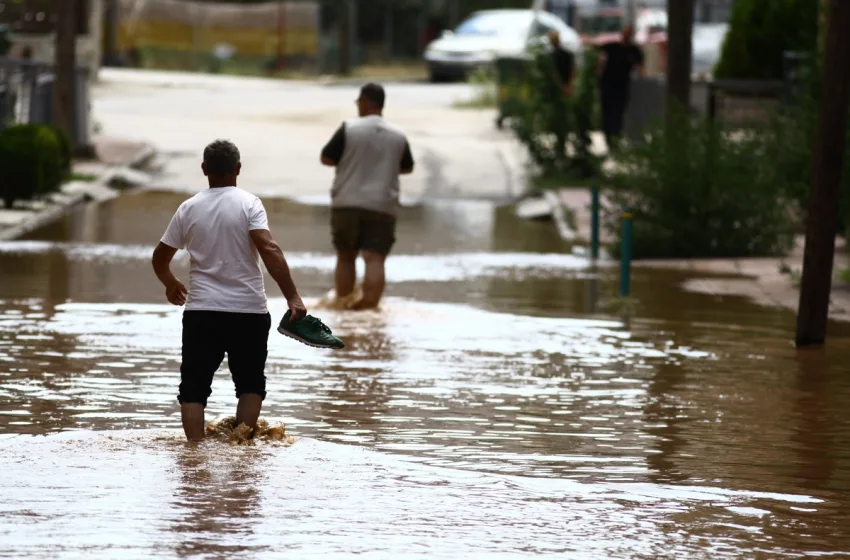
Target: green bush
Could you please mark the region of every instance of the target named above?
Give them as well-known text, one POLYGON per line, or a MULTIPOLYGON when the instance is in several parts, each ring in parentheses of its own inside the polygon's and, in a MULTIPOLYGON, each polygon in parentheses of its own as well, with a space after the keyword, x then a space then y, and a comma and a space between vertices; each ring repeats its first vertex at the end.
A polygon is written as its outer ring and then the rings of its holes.
POLYGON ((20 125, 7 128, 0 135, 0 197, 7 208, 11 208, 16 200, 27 200, 53 192, 59 189, 62 183, 69 175, 71 168, 70 145, 61 133, 52 127, 41 125, 20 125))
MULTIPOLYGON (((615 170, 609 174, 607 197, 610 202, 603 216, 604 228, 618 236, 621 231, 621 209, 630 208, 634 214, 633 253, 635 258, 742 257, 784 255, 793 245, 794 234, 799 224, 799 213, 789 194, 793 189, 768 157, 764 135, 755 133, 731 135, 703 117, 691 118, 680 110, 669 115, 666 123, 650 128, 643 144, 629 145, 617 156, 615 170)), ((619 248, 618 244, 611 248, 616 253, 619 248)))
POLYGON ((532 159, 543 175, 549 175, 580 178, 590 178, 598 175, 600 162, 590 151, 594 109, 596 102, 595 72, 597 52, 588 48, 578 68, 578 74, 572 97, 566 97, 561 89, 552 55, 541 48, 534 51, 525 88, 528 94, 518 117, 512 121, 512 128, 518 140, 525 145, 532 159))
POLYGON ((817 40, 819 2, 815 0, 736 0, 732 10, 729 31, 723 44, 720 59, 714 72, 717 78, 783 80, 783 51, 813 51, 817 40))
MULTIPOLYGON (((819 111, 820 77, 819 69, 815 67, 804 68, 800 94, 793 99, 793 103, 786 106, 772 124, 765 138, 766 158, 777 169, 777 173, 785 177, 789 195, 796 200, 803 212, 808 207, 813 159, 813 152, 817 130, 819 111)), ((841 179, 839 207, 839 233, 850 239, 850 129, 847 130, 843 171, 841 179)))

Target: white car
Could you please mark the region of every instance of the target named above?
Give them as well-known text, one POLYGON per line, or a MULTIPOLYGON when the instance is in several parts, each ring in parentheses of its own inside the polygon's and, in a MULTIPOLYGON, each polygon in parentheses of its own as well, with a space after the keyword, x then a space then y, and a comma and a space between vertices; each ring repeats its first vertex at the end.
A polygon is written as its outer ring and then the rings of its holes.
POLYGON ((692 73, 697 76, 712 76, 716 65, 720 58, 724 41, 729 29, 729 25, 725 23, 712 23, 708 24, 694 24, 692 47, 692 73))
POLYGON ((551 13, 535 10, 486 10, 473 13, 453 31, 445 31, 442 37, 431 42, 425 49, 424 57, 427 64, 431 81, 439 81, 465 78, 471 70, 491 65, 498 56, 526 57, 530 44, 545 40, 550 31, 559 31, 562 48, 578 54, 581 50, 581 42, 578 34, 562 20, 551 13))

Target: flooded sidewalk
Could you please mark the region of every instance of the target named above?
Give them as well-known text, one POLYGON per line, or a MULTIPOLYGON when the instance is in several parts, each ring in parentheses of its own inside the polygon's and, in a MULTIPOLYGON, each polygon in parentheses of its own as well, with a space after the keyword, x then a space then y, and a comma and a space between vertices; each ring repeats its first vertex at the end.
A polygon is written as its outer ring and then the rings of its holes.
MULTIPOLYGON (((830 556, 850 555, 850 347, 850 326, 833 322, 826 349, 799 353, 793 347, 793 312, 755 305, 744 298, 698 294, 681 289, 691 271, 635 269, 632 292, 641 304, 626 318, 604 305, 616 293, 616 268, 596 267, 551 233, 551 224, 518 221, 511 208, 486 201, 442 200, 403 209, 396 247, 388 262, 388 294, 380 310, 367 312, 314 310, 348 345, 339 353, 313 349, 273 334, 270 340, 264 420, 284 427, 294 443, 261 438, 255 445, 234 445, 215 437, 195 446, 183 442, 177 400, 181 310, 167 304, 150 268, 150 253, 183 195, 137 191, 99 205, 91 204, 20 241, 0 243, 0 460, 0 556, 20 558, 292 557, 369 558, 712 558, 830 556)), ((281 243, 309 308, 331 287, 334 262, 328 232, 329 208, 276 199, 265 200, 272 231, 281 243)), ((236 398, 225 366, 215 378, 206 420, 232 416, 236 398)), ((287 305, 267 278, 272 317, 279 320, 287 305)), ((189 262, 181 254, 175 272, 185 278, 189 262)))

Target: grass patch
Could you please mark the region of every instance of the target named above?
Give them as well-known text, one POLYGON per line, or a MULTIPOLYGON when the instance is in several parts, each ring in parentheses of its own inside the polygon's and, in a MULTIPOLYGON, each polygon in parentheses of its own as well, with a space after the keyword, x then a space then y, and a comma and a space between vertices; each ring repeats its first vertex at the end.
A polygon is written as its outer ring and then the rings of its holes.
POLYGON ((598 181, 595 179, 589 179, 574 169, 569 169, 562 171, 546 171, 539 173, 528 173, 530 190, 534 193, 540 193, 547 190, 566 188, 588 188, 598 181))
POLYGON ((82 173, 78 173, 75 172, 69 177, 69 181, 80 182, 93 182, 99 179, 97 175, 82 173))
MULTIPOLYGON (((316 80, 320 75, 313 62, 305 61, 301 64, 294 62, 282 70, 276 70, 276 57, 257 57, 236 55, 226 60, 218 60, 208 53, 197 53, 150 47, 139 48, 140 66, 147 69, 180 71, 295 80, 316 80)), ((378 81, 398 79, 423 81, 427 80, 427 68, 421 60, 402 60, 383 63, 361 65, 353 69, 350 74, 343 76, 334 76, 340 79, 358 78, 378 81)))
POLYGON ((850 284, 850 267, 844 268, 838 271, 836 279, 839 282, 847 284, 850 284))
POLYGON ((469 75, 466 82, 475 88, 475 95, 470 99, 454 103, 454 107, 460 109, 495 109, 498 105, 498 99, 495 75, 493 69, 478 69, 469 75))

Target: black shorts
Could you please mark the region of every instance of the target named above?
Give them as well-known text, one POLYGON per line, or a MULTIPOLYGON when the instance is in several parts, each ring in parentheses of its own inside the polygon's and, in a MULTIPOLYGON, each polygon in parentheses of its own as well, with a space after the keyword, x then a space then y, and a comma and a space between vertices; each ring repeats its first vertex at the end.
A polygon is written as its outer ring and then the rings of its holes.
POLYGON ((235 386, 237 398, 244 394, 258 394, 264 399, 266 395, 264 370, 267 357, 267 346, 271 323, 271 314, 257 314, 186 310, 183 315, 181 381, 178 396, 179 403, 199 403, 206 406, 214 376, 227 353, 229 367, 235 386))
POLYGON ((351 252, 368 251, 377 253, 384 256, 388 255, 395 242, 395 230, 396 220, 394 216, 385 213, 359 208, 332 208, 331 219, 332 238, 334 247, 338 252, 351 252))

